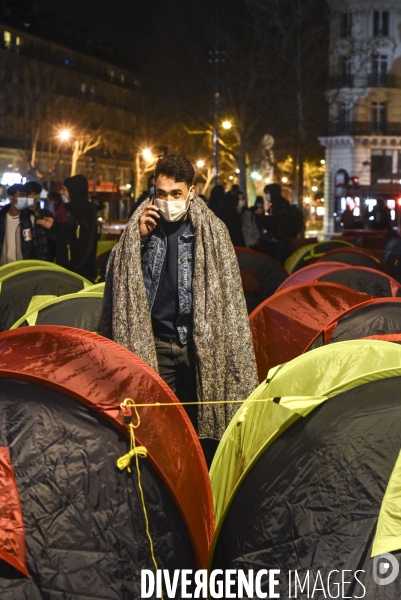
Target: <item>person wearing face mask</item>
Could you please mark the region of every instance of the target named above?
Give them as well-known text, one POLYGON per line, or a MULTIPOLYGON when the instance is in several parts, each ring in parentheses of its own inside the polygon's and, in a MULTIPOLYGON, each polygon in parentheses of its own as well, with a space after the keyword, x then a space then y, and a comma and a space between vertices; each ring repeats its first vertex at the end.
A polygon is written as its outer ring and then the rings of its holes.
POLYGON ((82 175, 76 175, 65 179, 61 192, 63 202, 63 195, 68 202, 69 215, 61 224, 54 216, 41 218, 37 222, 56 236, 56 263, 63 267, 75 272, 93 282, 96 277, 96 260, 97 234, 98 230, 96 212, 93 206, 89 201, 88 188, 88 179, 82 175))
POLYGON ((35 203, 34 199, 27 196, 25 186, 20 184, 16 184, 9 187, 7 191, 10 202, 0 210, 0 264, 2 265, 19 260, 30 259, 49 260, 49 249, 46 235, 43 229, 38 225, 33 208, 35 203))
POLYGON ((199 437, 209 465, 220 438, 236 410, 236 405, 224 404, 207 404, 203 402, 246 398, 257 385, 257 371, 247 313, 236 256, 226 227, 194 192, 195 169, 189 160, 181 155, 171 155, 158 161, 155 173, 155 195, 143 202, 132 217, 110 257, 107 273, 100 333, 134 352, 158 372, 182 402, 200 402, 198 406, 184 406, 199 437))

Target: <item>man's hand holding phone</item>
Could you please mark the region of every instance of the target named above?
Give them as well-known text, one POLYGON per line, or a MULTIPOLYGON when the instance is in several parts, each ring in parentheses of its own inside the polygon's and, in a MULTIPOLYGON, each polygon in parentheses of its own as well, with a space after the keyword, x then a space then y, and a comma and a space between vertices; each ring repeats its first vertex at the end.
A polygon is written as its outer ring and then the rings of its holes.
POLYGON ((154 205, 153 200, 145 209, 140 218, 139 223, 140 237, 146 237, 150 235, 157 225, 160 219, 159 209, 154 205))

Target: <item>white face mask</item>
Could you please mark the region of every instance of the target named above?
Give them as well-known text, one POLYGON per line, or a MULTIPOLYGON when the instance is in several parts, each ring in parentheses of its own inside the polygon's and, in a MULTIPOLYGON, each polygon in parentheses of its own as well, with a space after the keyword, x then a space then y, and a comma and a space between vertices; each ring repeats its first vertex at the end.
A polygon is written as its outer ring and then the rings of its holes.
POLYGON ((14 205, 17 210, 21 211, 34 205, 34 198, 19 197, 14 205))
POLYGON ((186 200, 173 200, 169 201, 161 199, 156 198, 155 201, 156 205, 159 209, 162 216, 165 220, 171 222, 175 222, 181 220, 186 213, 189 207, 189 191, 186 200))
POLYGON ((61 195, 62 201, 64 204, 68 204, 69 203, 69 199, 64 195, 61 195))

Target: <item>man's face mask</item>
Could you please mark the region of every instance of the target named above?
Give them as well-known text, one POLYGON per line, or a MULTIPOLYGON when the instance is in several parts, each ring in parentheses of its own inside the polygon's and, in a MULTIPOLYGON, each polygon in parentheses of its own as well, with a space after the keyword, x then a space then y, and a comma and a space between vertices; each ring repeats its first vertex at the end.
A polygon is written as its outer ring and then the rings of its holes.
POLYGON ((14 205, 17 210, 21 211, 34 205, 34 200, 33 198, 19 197, 14 205))
POLYGON ((186 200, 173 200, 169 201, 161 199, 156 198, 155 201, 156 205, 159 209, 162 216, 165 220, 171 222, 175 222, 181 220, 185 215, 189 207, 189 196, 190 192, 189 191, 186 200))

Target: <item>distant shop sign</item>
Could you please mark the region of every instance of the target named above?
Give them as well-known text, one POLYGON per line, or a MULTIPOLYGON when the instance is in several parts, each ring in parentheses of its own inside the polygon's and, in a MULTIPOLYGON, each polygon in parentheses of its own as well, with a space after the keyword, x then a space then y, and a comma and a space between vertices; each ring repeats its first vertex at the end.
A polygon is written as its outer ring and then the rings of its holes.
POLYGON ((401 179, 382 178, 378 178, 377 180, 377 184, 386 185, 397 185, 401 184, 401 179))

